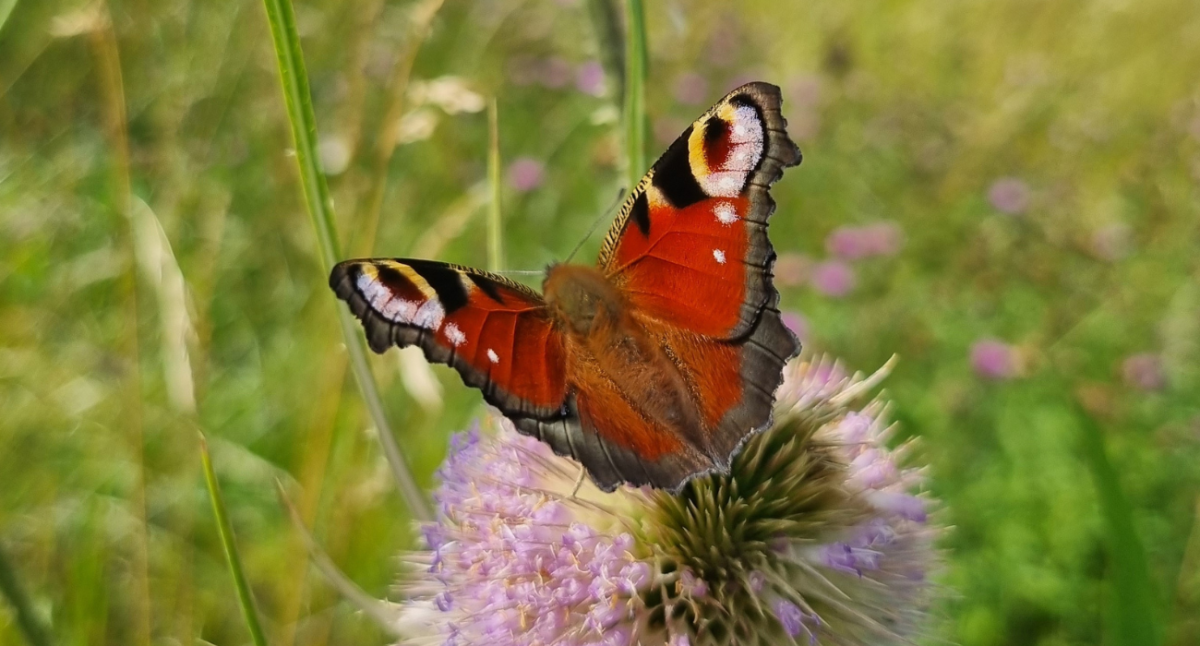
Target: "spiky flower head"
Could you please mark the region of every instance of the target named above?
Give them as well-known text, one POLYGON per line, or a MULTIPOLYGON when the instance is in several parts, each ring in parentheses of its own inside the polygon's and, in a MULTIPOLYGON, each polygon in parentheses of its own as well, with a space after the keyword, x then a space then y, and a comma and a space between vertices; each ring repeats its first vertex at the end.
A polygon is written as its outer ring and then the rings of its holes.
POLYGON ((406 596, 394 626, 413 643, 502 646, 522 644, 605 645, 904 644, 920 633, 932 590, 928 576, 938 561, 932 542, 937 533, 926 518, 931 499, 918 495, 920 472, 903 464, 905 446, 889 450, 885 405, 880 400, 858 405, 885 374, 847 376, 837 363, 794 361, 778 393, 774 425, 749 440, 733 460, 729 474, 698 477, 677 493, 625 487, 608 494, 579 479, 579 466, 502 423, 498 433, 485 435, 475 430, 457 437, 441 473, 438 520, 424 527, 429 550, 408 555, 419 570, 402 586, 406 596))

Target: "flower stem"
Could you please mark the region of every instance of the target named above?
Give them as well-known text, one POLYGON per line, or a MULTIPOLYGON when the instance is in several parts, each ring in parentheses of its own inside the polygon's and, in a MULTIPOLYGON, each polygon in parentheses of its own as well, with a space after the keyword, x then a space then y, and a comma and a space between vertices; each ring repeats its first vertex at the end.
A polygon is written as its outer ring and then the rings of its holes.
MULTIPOLYGON (((337 262, 339 246, 334 225, 332 200, 324 176, 319 166, 317 129, 303 56, 290 0, 264 0, 277 59, 279 75, 293 135, 296 156, 303 192, 317 239, 321 262, 326 273, 337 262)), ((338 307, 339 322, 355 377, 377 431, 394 478, 413 516, 420 520, 432 520, 432 512, 428 502, 417 485, 395 439, 367 361, 363 340, 346 308, 338 307)))
POLYGON ((648 71, 644 7, 641 0, 626 0, 626 77, 624 110, 627 169, 630 191, 636 186, 647 169, 645 154, 646 133, 645 96, 645 81, 648 71))

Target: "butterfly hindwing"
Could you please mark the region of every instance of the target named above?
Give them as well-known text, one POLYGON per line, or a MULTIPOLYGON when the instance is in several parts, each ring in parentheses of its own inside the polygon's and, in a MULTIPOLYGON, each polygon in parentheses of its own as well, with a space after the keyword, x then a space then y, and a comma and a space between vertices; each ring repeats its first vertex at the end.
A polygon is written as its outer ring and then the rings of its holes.
POLYGON ((467 385, 480 388, 488 401, 512 417, 551 418, 561 414, 567 391, 561 334, 552 328, 540 296, 522 285, 473 269, 427 260, 403 259, 365 259, 340 262, 331 273, 330 286, 362 322, 371 348, 380 354, 392 346, 420 346, 429 360, 450 365, 458 371, 467 385))

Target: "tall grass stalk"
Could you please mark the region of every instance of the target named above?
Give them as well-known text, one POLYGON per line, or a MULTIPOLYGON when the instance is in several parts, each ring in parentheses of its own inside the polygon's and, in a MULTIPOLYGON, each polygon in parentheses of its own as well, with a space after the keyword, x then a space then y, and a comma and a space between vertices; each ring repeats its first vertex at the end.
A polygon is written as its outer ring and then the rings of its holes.
POLYGON ((210 498, 219 534, 226 557, 228 566, 235 585, 239 604, 253 641, 256 646, 266 646, 267 642, 256 611, 252 593, 245 577, 232 529, 220 491, 206 441, 201 433, 200 438, 201 456, 207 490, 210 498))
POLYGON ((647 169, 645 152, 647 132, 645 108, 645 84, 648 71, 645 17, 642 0, 626 0, 626 61, 624 115, 625 137, 627 161, 628 185, 631 190, 635 187, 647 169))
POLYGON ((36 615, 1 545, 0 546, 0 594, 7 598, 13 610, 19 627, 28 642, 32 646, 49 646, 51 643, 48 630, 36 615))
POLYGON ((502 227, 500 165, 498 109, 496 100, 493 96, 488 108, 489 137, 488 156, 488 179, 491 199, 488 214, 487 229, 488 251, 488 269, 494 272, 504 269, 502 227))
POLYGON ((1084 461, 1093 477, 1104 523, 1110 562, 1109 584, 1110 588, 1106 614, 1111 622, 1106 626, 1109 643, 1119 646, 1158 646, 1164 642, 1158 600, 1160 596, 1154 586, 1145 552, 1135 528, 1132 508, 1123 490, 1118 473, 1109 458, 1104 446, 1103 432, 1090 414, 1079 405, 1077 416, 1082 425, 1081 436, 1084 461))
MULTIPOLYGON (((322 266, 327 273, 337 261, 339 249, 334 222, 332 201, 324 175, 320 168, 316 122, 293 9, 290 0, 264 0, 277 59, 278 71, 293 135, 297 162, 304 195, 317 239, 322 266)), ((433 519, 429 503, 417 485, 397 443, 368 364, 362 336, 346 308, 338 307, 339 322, 354 374, 379 436, 392 473, 412 515, 419 520, 433 519)))

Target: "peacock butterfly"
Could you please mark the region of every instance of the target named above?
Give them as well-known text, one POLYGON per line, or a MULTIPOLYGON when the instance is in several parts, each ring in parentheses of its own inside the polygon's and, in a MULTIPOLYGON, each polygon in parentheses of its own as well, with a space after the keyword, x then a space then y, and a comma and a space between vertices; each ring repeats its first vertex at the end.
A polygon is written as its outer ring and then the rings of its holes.
POLYGON ((800 163, 801 153, 786 133, 779 87, 759 82, 738 87, 695 121, 662 155, 627 198, 604 240, 597 267, 555 263, 547 269, 541 294, 508 279, 473 268, 419 259, 355 259, 334 266, 328 284, 363 323, 370 347, 381 354, 391 346, 421 346, 428 360, 451 365, 522 431, 581 463, 599 487, 607 491, 624 482, 676 490, 697 474, 725 470, 744 439, 769 424, 784 363, 799 352, 798 340, 781 322, 771 270, 776 256, 767 236, 768 219, 776 208, 768 190, 786 168, 800 163))

